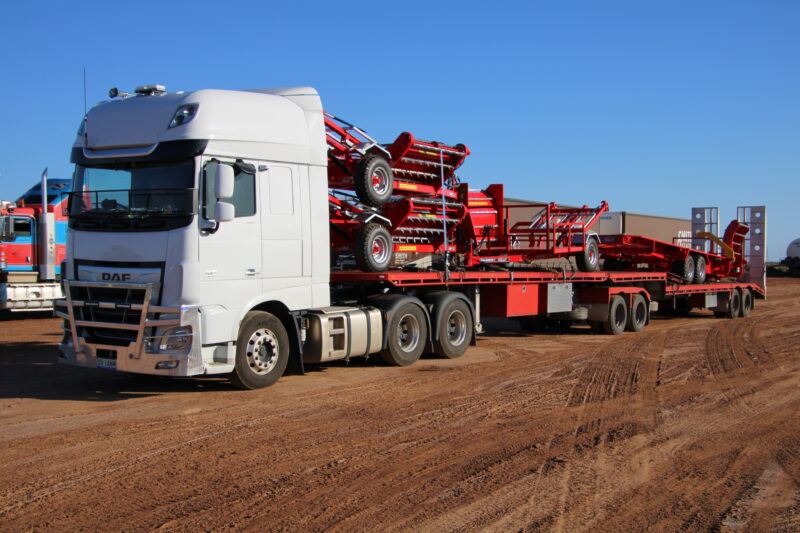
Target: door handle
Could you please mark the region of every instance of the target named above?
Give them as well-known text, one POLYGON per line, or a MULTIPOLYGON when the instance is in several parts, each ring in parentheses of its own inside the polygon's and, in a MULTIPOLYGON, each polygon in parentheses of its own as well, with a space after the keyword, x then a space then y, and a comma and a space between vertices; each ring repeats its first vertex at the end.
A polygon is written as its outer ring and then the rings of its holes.
POLYGON ((258 269, 254 268, 249 268, 247 269, 246 270, 246 275, 249 276, 253 276, 257 274, 258 274, 258 269))

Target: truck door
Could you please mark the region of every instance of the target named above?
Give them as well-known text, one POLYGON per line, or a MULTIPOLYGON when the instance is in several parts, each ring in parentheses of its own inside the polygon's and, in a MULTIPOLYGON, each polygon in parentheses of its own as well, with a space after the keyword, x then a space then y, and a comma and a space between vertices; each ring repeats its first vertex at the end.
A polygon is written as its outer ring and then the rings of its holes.
POLYGON ((304 253, 304 243, 303 232, 306 226, 302 219, 302 206, 300 200, 300 172, 305 169, 297 165, 271 163, 261 167, 258 180, 261 187, 261 203, 263 207, 260 214, 262 230, 262 269, 264 280, 264 289, 268 291, 281 285, 287 286, 286 278, 299 278, 310 275, 310 260, 308 252, 304 253), (285 279, 278 284, 274 283, 274 279, 285 279))
POLYGON ((11 271, 33 271, 33 265, 36 259, 34 246, 35 242, 35 223, 32 217, 11 216, 9 217, 10 233, 4 240, 8 243, 5 247, 7 268, 11 271))
POLYGON ((220 304, 229 309, 237 309, 261 292, 261 239, 257 195, 259 184, 256 183, 255 166, 246 162, 235 163, 234 196, 225 200, 234 205, 234 219, 221 223, 213 221, 215 204, 214 179, 219 162, 215 160, 205 162, 201 177, 201 227, 199 249, 199 270, 203 300, 220 304))

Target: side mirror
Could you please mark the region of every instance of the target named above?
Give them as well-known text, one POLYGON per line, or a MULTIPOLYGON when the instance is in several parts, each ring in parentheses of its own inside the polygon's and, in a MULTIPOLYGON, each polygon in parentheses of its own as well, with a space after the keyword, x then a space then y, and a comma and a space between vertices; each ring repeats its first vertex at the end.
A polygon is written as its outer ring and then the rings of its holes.
POLYGON ((231 198, 234 193, 234 170, 232 166, 224 164, 219 164, 216 169, 215 182, 215 194, 218 199, 222 199, 231 198))
POLYGON ((235 216, 235 208, 233 204, 225 202, 219 201, 215 203, 214 212, 215 210, 214 219, 218 222, 227 222, 233 220, 235 216))

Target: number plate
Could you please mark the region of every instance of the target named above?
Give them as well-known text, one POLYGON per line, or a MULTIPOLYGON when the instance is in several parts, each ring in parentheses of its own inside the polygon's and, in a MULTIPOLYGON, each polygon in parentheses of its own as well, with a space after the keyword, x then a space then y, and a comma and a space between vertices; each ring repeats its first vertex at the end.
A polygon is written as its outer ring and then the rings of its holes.
POLYGON ((116 360, 112 359, 98 358, 96 360, 96 367, 106 369, 116 369, 116 360))

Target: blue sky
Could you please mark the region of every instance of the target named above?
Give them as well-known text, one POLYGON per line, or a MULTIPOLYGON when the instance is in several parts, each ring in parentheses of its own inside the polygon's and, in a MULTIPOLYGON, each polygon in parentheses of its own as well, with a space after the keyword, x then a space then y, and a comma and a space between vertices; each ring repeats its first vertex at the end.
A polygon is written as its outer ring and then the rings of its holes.
POLYGON ((472 153, 459 174, 474 186, 505 182, 507 196, 592 206, 606 199, 613 209, 688 218, 692 206, 720 206, 722 227, 734 217, 736 205, 768 205, 768 258, 781 259, 789 242, 800 235, 796 216, 800 179, 800 1, 556 2, 306 2, 294 4, 267 2, 35 2, 4 0, 0 4, 0 51, 3 72, 0 90, 0 199, 13 199, 33 183, 46 165, 53 177, 70 177, 69 149, 83 112, 83 68, 87 71, 88 106, 104 99, 112 86, 128 90, 145 83, 163 83, 171 90, 312 85, 321 92, 326 109, 364 127, 377 139, 388 142, 405 129, 419 137, 469 145, 472 153))

